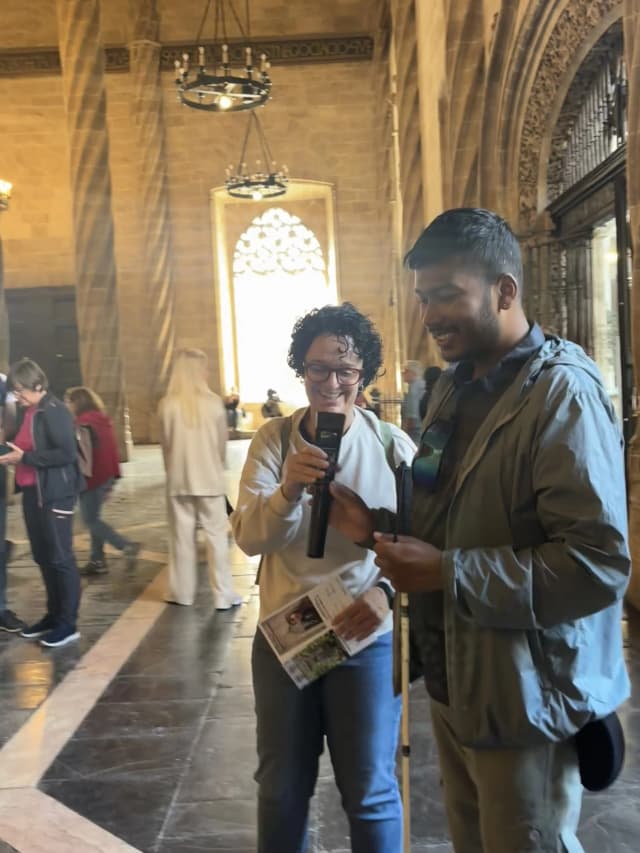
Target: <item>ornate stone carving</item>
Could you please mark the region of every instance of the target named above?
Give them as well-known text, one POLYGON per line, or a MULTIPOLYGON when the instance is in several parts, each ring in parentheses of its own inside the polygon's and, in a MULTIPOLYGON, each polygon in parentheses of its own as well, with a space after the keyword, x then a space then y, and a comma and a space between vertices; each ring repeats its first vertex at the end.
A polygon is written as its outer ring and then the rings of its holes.
MULTIPOLYGON (((630 218, 629 227, 633 249, 632 264, 632 276, 634 285, 631 291, 631 313, 633 360, 636 391, 636 408, 638 403, 637 392, 640 381, 640 288, 638 284, 640 280, 640 140, 640 11, 636 0, 625 0, 624 36, 625 59, 629 77, 628 128, 627 176, 628 206, 630 218)), ((638 569, 640 562, 640 418, 636 418, 634 435, 629 448, 628 463, 631 555, 635 570, 632 574, 628 596, 636 608, 640 610, 640 573, 638 569)))
MULTIPOLYGON (((322 63, 341 61, 367 61, 373 58, 374 41, 371 36, 363 35, 328 37, 303 37, 295 39, 261 40, 253 42, 257 52, 265 52, 274 64, 322 63)), ((54 46, 27 50, 0 50, 0 76, 20 76, 61 74, 60 52, 54 46)), ((105 47, 105 63, 107 72, 129 71, 129 49, 125 46, 105 47)), ((161 70, 174 70, 174 59, 179 59, 182 53, 192 51, 194 43, 164 45, 160 52, 161 70)), ((240 64, 244 61, 244 42, 230 43, 230 53, 233 63, 240 64)))
POLYGON ((600 22, 604 15, 618 6, 622 15, 621 0, 572 0, 560 17, 549 38, 542 60, 538 69, 526 109, 520 148, 519 167, 519 189, 521 225, 532 225, 537 213, 537 196, 540 150, 550 105, 555 101, 559 86, 576 53, 588 37, 589 32, 600 22))
POLYGON ((602 66, 603 58, 622 51, 622 23, 618 20, 598 42, 582 64, 571 83, 563 104, 560 116, 553 131, 547 179, 549 201, 556 199, 566 188, 563 184, 563 145, 568 138, 583 102, 602 66))
MULTIPOLYGON (((53 47, 46 47, 27 50, 0 50, 0 77, 17 76, 55 75, 61 73, 60 55, 58 49, 53 47)), ((108 47, 104 49, 106 70, 112 72, 118 72, 129 71, 129 53, 127 48, 122 46, 108 47)))

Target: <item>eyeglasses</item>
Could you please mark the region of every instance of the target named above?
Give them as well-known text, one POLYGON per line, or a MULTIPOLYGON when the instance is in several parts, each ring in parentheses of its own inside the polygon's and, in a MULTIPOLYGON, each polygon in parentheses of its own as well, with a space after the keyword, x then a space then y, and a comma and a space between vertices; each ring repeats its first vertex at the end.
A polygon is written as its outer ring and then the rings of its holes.
POLYGON ((412 463, 412 478, 414 484, 432 492, 436 490, 444 452, 454 430, 454 421, 437 420, 428 426, 421 437, 418 452, 412 463))
POLYGON ((338 383, 344 386, 352 386, 358 384, 364 374, 364 371, 356 368, 349 367, 331 368, 323 364, 317 363, 304 364, 304 372, 306 377, 310 380, 316 382, 323 382, 328 380, 331 374, 335 373, 338 383))

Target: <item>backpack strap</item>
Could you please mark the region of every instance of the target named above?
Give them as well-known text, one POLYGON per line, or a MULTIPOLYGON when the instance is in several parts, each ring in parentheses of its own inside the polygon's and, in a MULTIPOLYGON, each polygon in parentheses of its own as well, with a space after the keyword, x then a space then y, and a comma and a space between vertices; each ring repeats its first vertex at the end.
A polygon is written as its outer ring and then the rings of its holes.
MULTIPOLYGON (((285 459, 288 452, 293 422, 291 415, 283 419, 280 435, 281 456, 280 463, 280 470, 282 473, 282 469, 285 459)), ((259 586, 260 576, 262 571, 264 559, 264 555, 261 555, 256 574, 255 584, 259 586)))
POLYGON ((292 417, 291 415, 284 418, 282 426, 280 438, 281 440, 281 470, 288 452, 290 439, 292 430, 292 417))
POLYGON ((394 448, 393 433, 390 425, 388 422, 380 420, 379 425, 382 443, 385 451, 387 462, 392 471, 395 472, 396 468, 394 453, 394 448))

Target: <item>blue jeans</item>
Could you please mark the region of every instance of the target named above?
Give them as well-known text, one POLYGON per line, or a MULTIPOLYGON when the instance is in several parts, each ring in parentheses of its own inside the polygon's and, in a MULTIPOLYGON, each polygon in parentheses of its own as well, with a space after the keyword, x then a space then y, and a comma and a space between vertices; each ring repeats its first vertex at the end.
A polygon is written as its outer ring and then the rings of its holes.
POLYGON ((130 542, 116 532, 112 527, 100 518, 102 506, 113 484, 112 479, 94 489, 85 491, 80 494, 79 499, 81 516, 90 533, 91 544, 90 561, 100 561, 104 559, 104 543, 107 542, 117 549, 122 551, 130 542))
POLYGON ((399 697, 393 697, 391 633, 386 634, 367 648, 302 690, 298 689, 279 663, 259 630, 253 644, 252 664, 257 720, 257 746, 259 765, 255 777, 258 784, 258 853, 304 853, 307 849, 308 807, 316 784, 319 759, 326 736, 336 781, 350 825, 352 853, 400 853, 402 845, 402 811, 395 771, 395 763, 401 705, 399 697))

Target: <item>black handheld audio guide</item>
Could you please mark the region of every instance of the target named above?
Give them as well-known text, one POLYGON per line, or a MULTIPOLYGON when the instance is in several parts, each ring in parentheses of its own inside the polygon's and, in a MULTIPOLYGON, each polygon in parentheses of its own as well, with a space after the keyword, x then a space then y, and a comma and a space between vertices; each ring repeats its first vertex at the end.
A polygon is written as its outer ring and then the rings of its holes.
POLYGON ((331 501, 329 486, 334 477, 346 415, 332 412, 319 412, 317 416, 316 437, 314 444, 324 450, 328 457, 329 466, 323 479, 316 482, 311 505, 311 515, 308 539, 307 556, 311 558, 323 558, 331 501))

